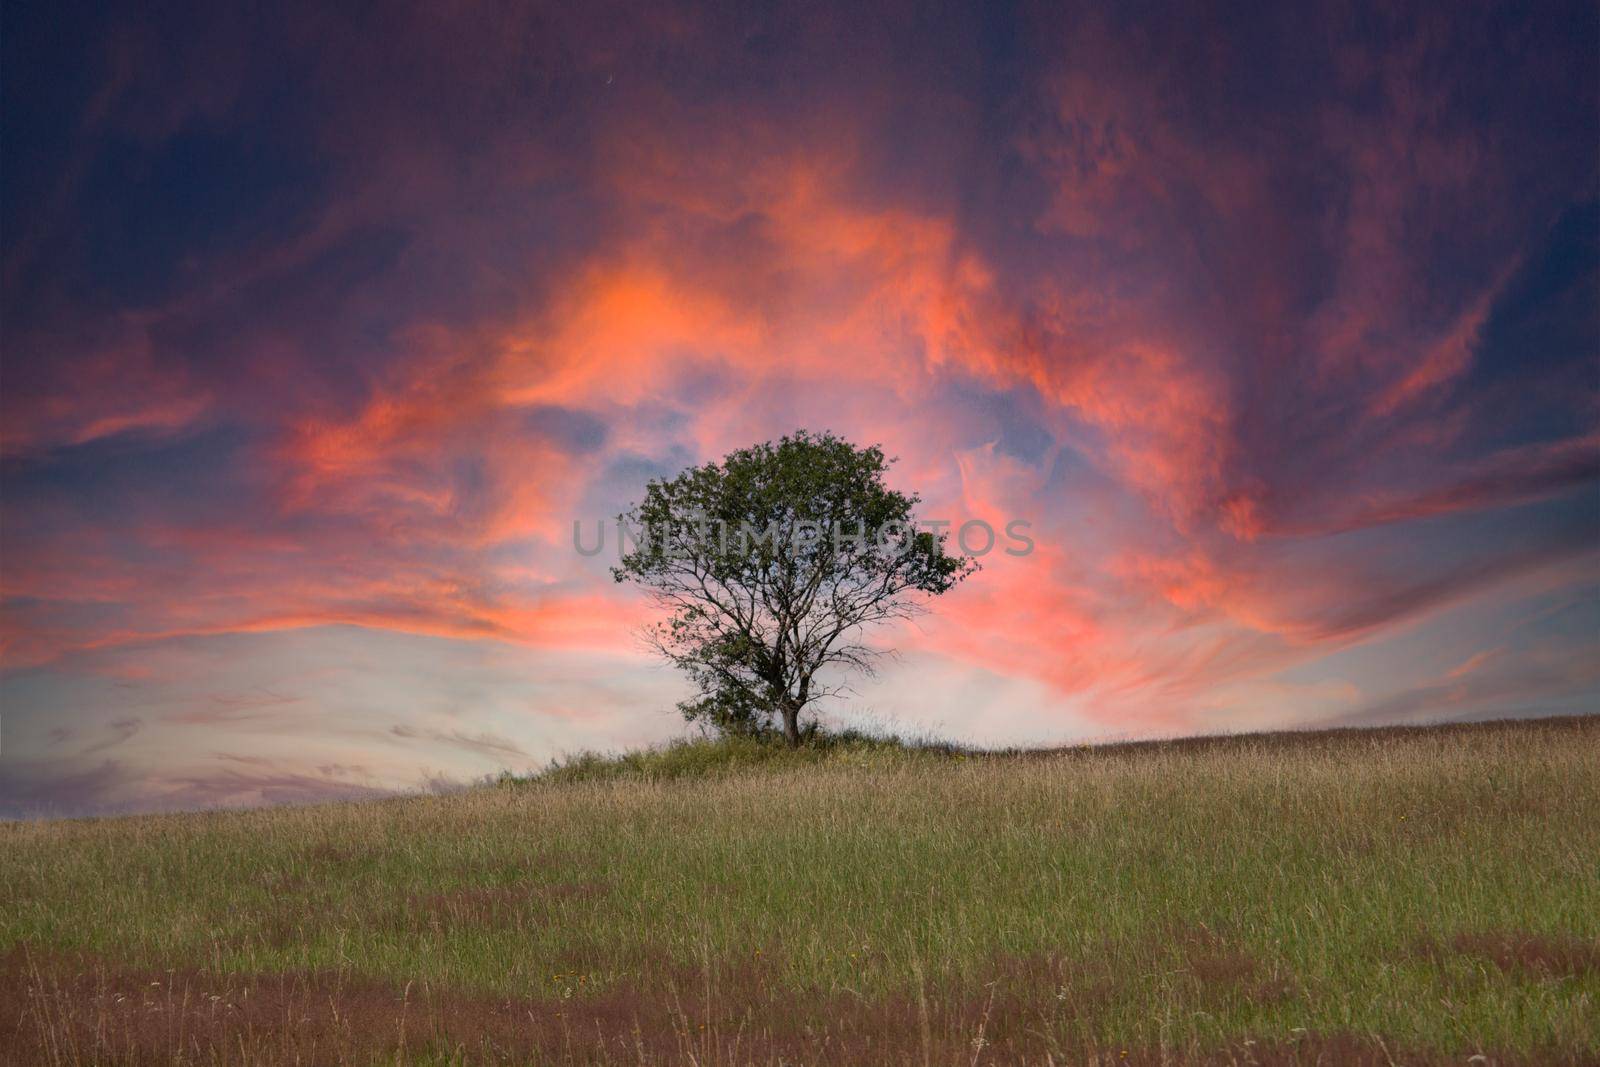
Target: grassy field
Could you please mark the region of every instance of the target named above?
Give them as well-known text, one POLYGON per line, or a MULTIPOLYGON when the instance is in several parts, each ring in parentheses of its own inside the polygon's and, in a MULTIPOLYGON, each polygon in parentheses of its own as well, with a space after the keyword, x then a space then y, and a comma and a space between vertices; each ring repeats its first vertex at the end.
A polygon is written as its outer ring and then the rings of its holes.
POLYGON ((855 743, 797 755, 749 746, 693 746, 624 761, 578 760, 541 778, 453 795, 297 809, 0 825, 0 1057, 23 1063, 1138 1063, 1595 1063, 1600 1045, 1600 717, 1464 727, 1222 739, 990 757, 855 743))

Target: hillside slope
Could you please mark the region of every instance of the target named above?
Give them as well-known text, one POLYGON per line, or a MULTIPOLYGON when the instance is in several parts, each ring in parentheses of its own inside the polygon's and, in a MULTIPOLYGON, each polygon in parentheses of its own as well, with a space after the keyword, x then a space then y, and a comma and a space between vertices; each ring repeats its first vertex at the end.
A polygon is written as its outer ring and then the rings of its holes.
POLYGON ((1439 728, 1217 739, 993 757, 864 745, 769 761, 697 755, 703 774, 654 774, 623 761, 460 795, 309 808, 0 825, 0 1057, 21 1063, 690 1062, 704 1063, 1321 1062, 1594 1062, 1600 1029, 1600 717, 1439 728))

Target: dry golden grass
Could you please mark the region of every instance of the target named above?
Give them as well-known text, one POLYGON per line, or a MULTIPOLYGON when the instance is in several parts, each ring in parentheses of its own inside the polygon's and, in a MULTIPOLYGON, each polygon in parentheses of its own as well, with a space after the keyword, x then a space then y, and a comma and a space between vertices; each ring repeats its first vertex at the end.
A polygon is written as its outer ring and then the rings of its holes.
POLYGON ((0 828, 0 1053, 28 1063, 704 1062, 708 1063, 1466 1062, 1594 1062, 1600 1023, 1600 718, 1457 728, 1231 739, 995 758, 870 746, 660 781, 643 763, 451 796, 267 811, 12 824, 0 828))

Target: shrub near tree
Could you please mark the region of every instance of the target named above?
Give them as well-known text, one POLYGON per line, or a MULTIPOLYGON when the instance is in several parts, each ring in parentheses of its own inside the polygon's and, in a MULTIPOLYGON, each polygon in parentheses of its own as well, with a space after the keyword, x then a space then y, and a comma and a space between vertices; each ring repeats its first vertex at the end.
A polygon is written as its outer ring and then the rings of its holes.
POLYGON ((811 727, 805 716, 820 698, 838 692, 851 672, 870 673, 884 650, 865 644, 866 633, 878 623, 913 617, 978 568, 974 559, 945 551, 946 537, 915 527, 917 496, 890 489, 884 481, 891 462, 877 446, 861 448, 831 434, 798 433, 734 452, 723 458, 647 484, 643 499, 620 518, 625 534, 616 581, 638 583, 667 615, 646 631, 650 645, 693 680, 698 695, 678 706, 688 720, 724 733, 758 735, 778 733, 797 746, 811 727))

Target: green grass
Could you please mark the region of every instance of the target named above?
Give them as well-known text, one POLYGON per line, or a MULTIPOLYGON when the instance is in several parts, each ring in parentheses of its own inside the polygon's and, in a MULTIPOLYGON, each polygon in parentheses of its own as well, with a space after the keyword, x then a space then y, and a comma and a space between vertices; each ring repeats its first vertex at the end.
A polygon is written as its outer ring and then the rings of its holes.
POLYGON ((503 786, 562 784, 607 781, 661 782, 687 778, 704 779, 756 771, 794 770, 832 765, 865 766, 882 769, 917 761, 945 760, 976 755, 950 745, 932 741, 908 741, 895 737, 849 731, 816 735, 805 746, 791 747, 780 740, 741 737, 678 740, 656 747, 615 754, 586 752, 554 761, 545 771, 532 778, 502 777, 498 783, 503 786))
MULTIPOLYGON (((0 831, 0 946, 7 950, 16 1040, 65 1062, 189 1056, 172 1031, 120 1025, 116 997, 168 968, 181 972, 187 995, 291 973, 308 1002, 324 1002, 324 989, 426 987, 434 1015, 421 1036, 394 1035, 392 1021, 324 1030, 338 1061, 458 1059, 756 1062, 1059 1062, 1297 1057, 1334 1053, 1459 1061, 1475 1053, 1530 1062, 1585 1060, 1600 1040, 1600 718, 1406 732, 1250 738, 997 757, 855 739, 800 753, 744 742, 675 746, 635 756, 569 760, 537 778, 450 796, 295 809, 5 825, 0 831), (449 1018, 514 1002, 527 1040, 449 1018), (564 1039, 539 1037, 559 1018, 564 1039)), ((231 1024, 188 1022, 196 1062, 288 1059, 293 1040, 262 1021, 244 1042, 231 1024)))

